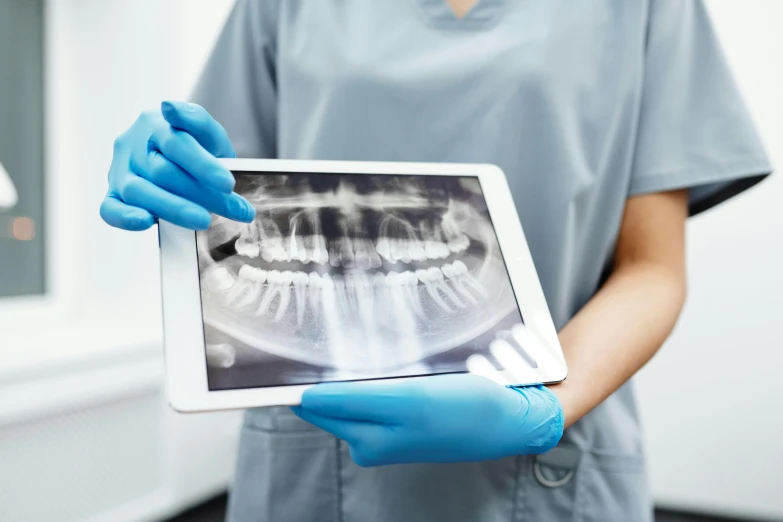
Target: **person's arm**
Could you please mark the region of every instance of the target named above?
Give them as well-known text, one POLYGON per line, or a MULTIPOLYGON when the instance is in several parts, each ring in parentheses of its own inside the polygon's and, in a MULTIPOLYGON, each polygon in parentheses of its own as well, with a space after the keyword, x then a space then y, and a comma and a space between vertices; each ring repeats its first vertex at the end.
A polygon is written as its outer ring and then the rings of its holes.
POLYGON ((549 387, 563 404, 566 427, 574 423, 614 392, 636 373, 656 352, 673 329, 684 303, 686 292, 685 247, 685 222, 688 215, 688 196, 686 190, 635 196, 627 201, 616 248, 613 271, 604 286, 562 330, 559 335, 569 370, 568 377, 563 383, 549 387))
POLYGON ((687 215, 687 194, 683 191, 633 197, 628 200, 616 250, 615 269, 608 282, 560 334, 569 367, 569 375, 565 382, 555 386, 505 387, 478 375, 468 374, 443 375, 421 379, 332 383, 320 384, 305 391, 300 406, 293 408, 300 417, 346 441, 352 456, 359 465, 369 466, 415 462, 447 462, 489 460, 511 455, 544 453, 556 445, 561 437, 565 423, 572 423, 593 408, 630 378, 656 351, 674 326, 685 297, 684 226, 687 215))

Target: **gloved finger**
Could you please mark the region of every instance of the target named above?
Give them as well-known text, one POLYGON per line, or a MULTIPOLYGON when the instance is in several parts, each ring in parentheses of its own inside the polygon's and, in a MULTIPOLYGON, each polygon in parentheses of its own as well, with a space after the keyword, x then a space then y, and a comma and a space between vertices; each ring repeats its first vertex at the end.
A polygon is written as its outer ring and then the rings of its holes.
POLYGON ((392 382, 386 381, 364 381, 362 382, 339 382, 319 384, 308 389, 303 394, 301 404, 302 410, 322 416, 359 421, 392 424, 398 423, 409 409, 410 401, 415 399, 405 381, 392 382))
POLYGON ((161 105, 161 112, 164 118, 172 127, 186 132, 195 138, 204 149, 216 157, 234 158, 235 153, 227 132, 204 108, 196 104, 178 101, 164 101, 161 105))
POLYGON ((219 160, 202 147, 196 139, 186 132, 172 128, 167 122, 163 122, 156 126, 149 139, 149 150, 157 150, 192 176, 203 185, 225 193, 231 192, 235 184, 235 180, 231 172, 222 165, 219 160))
POLYGON ((516 342, 515 345, 520 352, 524 352, 527 356, 535 362, 536 367, 551 367, 562 363, 554 358, 555 357, 551 350, 547 348, 545 342, 531 329, 520 323, 515 325, 511 329, 511 335, 516 342))
POLYGON ((487 358, 480 354, 473 354, 466 359, 466 366, 469 373, 482 376, 504 386, 514 384, 509 378, 495 367, 487 358))
POLYGON ((499 362, 502 367, 502 371, 509 380, 508 384, 529 384, 542 382, 536 371, 530 364, 528 359, 521 355, 516 346, 502 339, 495 339, 490 342, 489 347, 490 352, 495 359, 499 362))
POLYGON ((222 192, 202 186, 190 175, 157 151, 151 151, 148 155, 146 165, 136 169, 140 176, 171 193, 182 197, 199 205, 209 211, 235 221, 252 222, 255 216, 255 209, 245 198, 233 192, 229 193, 222 192))
POLYGON ((297 416, 315 426, 347 442, 352 443, 362 440, 367 437, 368 431, 383 427, 355 421, 324 416, 299 406, 290 408, 297 416))
POLYGON ((155 219, 153 215, 146 210, 126 204, 111 194, 107 194, 100 207, 100 214, 103 220, 111 226, 131 231, 139 231, 148 229, 155 223, 155 219))
POLYGON ((143 208, 160 218, 185 228, 196 230, 202 230, 207 229, 211 221, 211 215, 207 210, 192 202, 171 193, 143 178, 133 175, 126 180, 119 195, 126 204, 143 208))

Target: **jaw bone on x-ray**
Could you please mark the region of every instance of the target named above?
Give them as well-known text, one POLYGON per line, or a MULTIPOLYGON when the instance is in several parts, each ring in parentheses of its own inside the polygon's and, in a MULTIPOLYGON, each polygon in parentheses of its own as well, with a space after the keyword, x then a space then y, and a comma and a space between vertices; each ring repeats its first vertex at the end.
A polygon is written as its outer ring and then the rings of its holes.
POLYGON ((487 347, 499 332, 522 322, 477 177, 320 174, 270 174, 236 173, 236 190, 256 206, 256 221, 243 225, 216 216, 209 230, 197 234, 210 389, 225 389, 463 371, 468 356, 487 353, 487 347))

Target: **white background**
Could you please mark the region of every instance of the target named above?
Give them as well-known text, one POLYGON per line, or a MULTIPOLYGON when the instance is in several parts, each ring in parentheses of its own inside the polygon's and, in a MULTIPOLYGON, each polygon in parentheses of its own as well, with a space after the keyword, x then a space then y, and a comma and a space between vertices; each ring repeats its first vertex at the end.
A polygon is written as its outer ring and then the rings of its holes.
MULTIPOLYGON (((690 221, 688 231, 689 298, 675 334, 637 379, 654 491, 660 503, 748 516, 767 516, 783 520, 783 330, 780 326, 783 307, 783 179, 779 172, 745 195, 690 221)), ((781 0, 707 0, 724 48, 776 167, 783 166, 783 4, 781 0)))
MULTIPOLYGON (((238 419, 235 413, 182 418, 168 411, 160 390, 161 348, 157 237, 154 231, 133 234, 113 230, 100 221, 97 210, 104 194, 113 138, 126 129, 141 110, 158 105, 161 99, 186 97, 231 5, 231 0, 48 0, 47 126, 52 297, 44 299, 0 300, 0 520, 47 520, 19 495, 21 476, 42 489, 52 488, 48 504, 61 520, 151 520, 221 488, 229 475, 238 419), (103 433, 101 442, 115 461, 109 469, 71 465, 66 444, 70 432, 76 448, 88 433, 103 433), (125 473, 149 488, 95 511, 96 503, 85 496, 81 512, 72 505, 88 483, 95 498, 113 498, 103 488, 120 488, 129 495, 134 489, 111 478, 125 473), (112 407, 135 427, 108 437, 101 424, 112 407), (150 433, 146 460, 127 450, 150 433), (62 434, 46 447, 34 428, 62 434), (75 412, 67 422, 49 423, 49 417, 75 412), (101 406, 89 415, 78 413, 89 404, 101 406), (60 470, 68 480, 51 482, 60 470), (7 462, 13 455, 32 456, 7 462)), ((775 175, 753 191, 691 221, 688 230, 690 293, 686 310, 673 337, 638 379, 638 394, 645 427, 653 487, 658 500, 668 506, 783 519, 783 431, 782 402, 783 335, 779 318, 783 309, 783 179, 775 175)), ((775 164, 783 164, 783 5, 780 0, 707 0, 729 58, 775 164)))

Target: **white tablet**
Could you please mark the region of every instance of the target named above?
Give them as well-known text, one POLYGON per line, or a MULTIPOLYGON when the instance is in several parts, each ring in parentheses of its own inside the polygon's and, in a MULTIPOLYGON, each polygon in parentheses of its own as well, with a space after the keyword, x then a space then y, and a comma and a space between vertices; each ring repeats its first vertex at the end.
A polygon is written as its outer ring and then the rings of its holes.
POLYGON ((246 225, 215 216, 209 230, 196 233, 162 221, 159 228, 161 253, 167 391, 171 405, 181 412, 298 404, 306 387, 330 381, 401 378, 467 371, 470 363, 503 369, 502 352, 511 350, 527 362, 518 384, 554 383, 566 378, 566 365, 503 171, 493 165, 306 161, 236 159, 224 161, 236 178, 236 191, 256 206, 255 222, 246 225))

